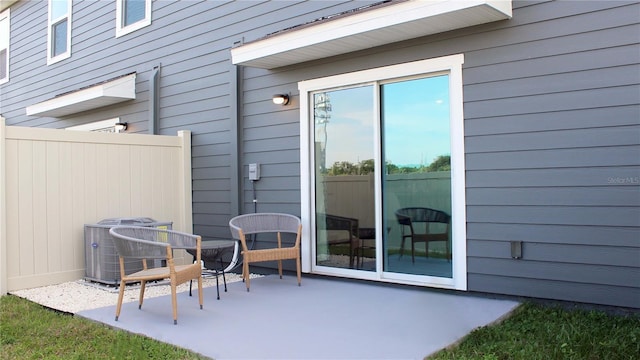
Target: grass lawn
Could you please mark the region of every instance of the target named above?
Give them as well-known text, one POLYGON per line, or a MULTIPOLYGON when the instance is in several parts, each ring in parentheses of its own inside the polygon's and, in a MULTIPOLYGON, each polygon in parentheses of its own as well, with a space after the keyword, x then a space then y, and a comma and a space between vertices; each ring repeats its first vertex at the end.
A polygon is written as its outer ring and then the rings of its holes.
POLYGON ((8 295, 0 297, 0 359, 118 359, 205 359, 198 355, 182 349, 141 336, 110 328, 83 318, 57 312, 16 296, 8 295))
MULTIPOLYGON (((513 315, 499 324, 477 329, 456 346, 433 355, 430 359, 524 359, 601 359, 606 360, 629 359, 640 359, 640 314, 628 312, 623 315, 612 315, 602 311, 571 309, 527 303, 517 309, 513 315)), ((0 298, 0 359, 204 359, 198 355, 182 349, 137 335, 118 330, 81 318, 57 312, 15 296, 9 295, 0 298)))
POLYGON ((526 303, 515 310, 513 315, 499 324, 478 329, 474 331, 459 344, 451 349, 444 350, 430 357, 429 360, 454 359, 458 360, 469 359, 495 360, 500 359, 544 360, 553 359, 591 359, 596 360, 640 359, 640 314, 631 312, 615 315, 602 311, 578 309, 570 309, 554 306, 526 303))

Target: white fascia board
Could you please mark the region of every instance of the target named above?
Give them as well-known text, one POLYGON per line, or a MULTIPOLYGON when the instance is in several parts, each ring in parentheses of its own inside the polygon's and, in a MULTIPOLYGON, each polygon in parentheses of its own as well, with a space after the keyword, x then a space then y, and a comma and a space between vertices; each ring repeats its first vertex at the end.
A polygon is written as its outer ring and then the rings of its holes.
POLYGON ((306 26, 245 44, 231 49, 232 62, 235 64, 269 69, 341 54, 442 32, 510 18, 512 17, 512 0, 414 0, 386 6, 306 26))
POLYGON ((66 94, 58 96, 53 98, 27 107, 26 112, 27 116, 58 117, 90 110, 136 98, 135 89, 135 84, 136 74, 134 73, 110 81, 66 94))

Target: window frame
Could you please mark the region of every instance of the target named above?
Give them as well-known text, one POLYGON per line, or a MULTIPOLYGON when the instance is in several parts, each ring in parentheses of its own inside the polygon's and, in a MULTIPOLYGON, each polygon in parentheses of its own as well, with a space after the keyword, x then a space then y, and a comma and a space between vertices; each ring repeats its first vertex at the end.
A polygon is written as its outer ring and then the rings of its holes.
MULTIPOLYGON (((463 53, 436 58, 415 61, 298 82, 300 94, 300 138, 301 214, 304 238, 312 239, 315 226, 313 196, 314 187, 313 178, 314 174, 313 153, 312 103, 309 96, 314 92, 372 82, 379 83, 399 78, 428 75, 440 72, 449 73, 450 113, 452 204, 453 264, 451 279, 427 277, 420 279, 409 277, 399 277, 383 272, 349 272, 351 277, 377 281, 417 285, 462 290, 467 290, 466 244, 466 215, 464 143, 463 86, 462 75, 463 53)), ((314 265, 315 253, 313 241, 308 241, 301 244, 302 258, 302 271, 307 272, 319 272, 314 265)), ((382 193, 381 186, 378 181, 376 192, 376 203, 380 204, 382 193)), ((383 229, 381 214, 376 214, 376 229, 383 229)), ((376 153, 380 154, 379 141, 376 147, 376 153)), ((378 167, 376 173, 381 173, 378 167)))
POLYGON ((4 71, 6 75, 4 78, 0 78, 0 84, 3 84, 9 82, 10 75, 9 71, 10 67, 10 48, 11 30, 10 11, 10 7, 4 11, 0 13, 0 24, 2 24, 2 27, 0 27, 0 51, 6 50, 6 62, 4 71), (6 29, 3 28, 6 26, 6 29))
POLYGON ((71 44, 72 22, 72 12, 73 0, 66 0, 67 4, 67 10, 66 14, 55 19, 51 19, 52 13, 52 0, 48 0, 48 14, 47 21, 48 19, 47 30, 47 65, 51 65, 68 58, 71 56, 71 44), (65 20, 67 21, 66 46, 66 51, 58 55, 54 55, 53 52, 54 43, 53 38, 54 33, 53 28, 54 26, 65 20))
POLYGON ((133 32, 145 27, 151 25, 152 21, 152 0, 145 0, 145 17, 141 20, 127 26, 124 25, 123 13, 125 2, 126 0, 116 0, 116 29, 115 37, 117 38, 133 32))

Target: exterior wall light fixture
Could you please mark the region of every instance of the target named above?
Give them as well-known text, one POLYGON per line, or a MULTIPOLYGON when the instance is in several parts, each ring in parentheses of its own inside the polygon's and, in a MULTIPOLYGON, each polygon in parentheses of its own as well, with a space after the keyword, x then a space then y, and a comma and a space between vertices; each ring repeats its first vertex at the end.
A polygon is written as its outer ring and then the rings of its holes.
POLYGON ((283 106, 288 104, 290 100, 288 94, 276 94, 275 96, 274 94, 272 99, 274 104, 280 105, 284 105, 283 106))
POLYGON ((118 122, 114 124, 114 128, 116 133, 119 133, 125 131, 127 128, 127 123, 125 122, 118 122))

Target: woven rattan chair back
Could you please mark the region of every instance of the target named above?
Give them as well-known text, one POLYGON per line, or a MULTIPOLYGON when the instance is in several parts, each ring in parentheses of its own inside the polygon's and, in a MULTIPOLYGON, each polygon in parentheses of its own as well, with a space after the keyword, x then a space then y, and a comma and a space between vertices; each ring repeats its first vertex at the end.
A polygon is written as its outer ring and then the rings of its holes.
POLYGON ((229 223, 232 235, 234 239, 240 240, 240 230, 246 235, 260 233, 278 233, 276 232, 292 233, 296 234, 301 223, 300 219, 293 215, 276 213, 258 213, 254 214, 247 214, 234 217, 229 223))
POLYGON ((239 215, 231 219, 229 223, 231 233, 233 238, 240 241, 242 246, 243 264, 243 279, 249 292, 250 287, 249 264, 255 262, 278 261, 278 267, 280 278, 282 278, 282 260, 290 259, 294 259, 296 263, 298 286, 301 282, 300 244, 302 229, 301 220, 297 217, 289 214, 275 213, 258 213, 252 214, 239 215), (261 234, 260 233, 277 233, 277 248, 258 249, 258 250, 249 249, 247 245, 247 235, 261 234), (282 245, 281 233, 291 233, 296 235, 294 245, 286 247, 282 245))

